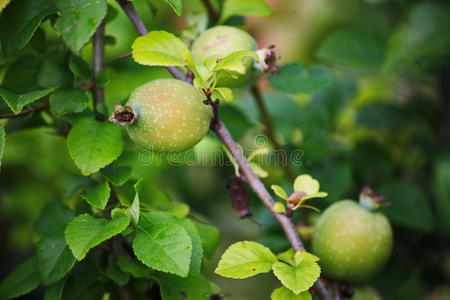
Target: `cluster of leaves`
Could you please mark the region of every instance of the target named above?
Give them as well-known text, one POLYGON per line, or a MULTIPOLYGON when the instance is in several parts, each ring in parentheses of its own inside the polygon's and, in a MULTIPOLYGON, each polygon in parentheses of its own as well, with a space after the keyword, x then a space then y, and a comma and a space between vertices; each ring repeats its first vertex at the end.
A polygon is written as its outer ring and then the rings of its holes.
POLYGON ((258 243, 249 241, 241 241, 232 245, 225 251, 220 260, 215 272, 225 277, 241 279, 250 277, 255 275, 272 271, 283 285, 283 286, 274 290, 271 296, 271 300, 286 300, 290 299, 299 300, 305 300, 312 299, 308 291, 320 276, 320 268, 317 262, 319 258, 305 251, 296 251, 290 249, 277 255, 273 254, 271 250, 264 246, 258 243))

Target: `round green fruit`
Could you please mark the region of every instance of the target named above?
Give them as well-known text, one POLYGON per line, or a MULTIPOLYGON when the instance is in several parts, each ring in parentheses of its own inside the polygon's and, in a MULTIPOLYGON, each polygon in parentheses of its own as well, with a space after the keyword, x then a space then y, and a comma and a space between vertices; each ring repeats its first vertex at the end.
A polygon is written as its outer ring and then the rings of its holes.
POLYGON ((316 224, 313 237, 313 252, 322 259, 319 262, 325 275, 330 278, 353 283, 360 283, 367 282, 378 271, 383 267, 390 255, 392 244, 392 232, 390 224, 386 217, 380 213, 372 212, 353 201, 349 200, 342 200, 332 205, 323 212, 316 224))
MULTIPOLYGON (((234 52, 243 51, 253 51, 257 50, 257 45, 255 39, 246 32, 233 26, 215 26, 202 33, 193 43, 191 51, 193 60, 196 65, 201 65, 208 58, 213 57, 224 57, 234 52)), ((252 58, 245 58, 244 65, 245 63, 247 71, 246 74, 238 75, 235 78, 228 73, 219 74, 217 81, 217 86, 235 87, 246 83, 252 76, 252 58)))
POLYGON ((380 296, 375 289, 370 286, 357 286, 359 287, 354 287, 354 292, 353 296, 350 300, 381 300, 380 296))
POLYGON ((191 85, 180 80, 172 79, 159 79, 147 83, 139 87, 132 93, 126 106, 129 106, 135 114, 135 119, 133 124, 127 126, 128 133, 132 140, 141 146, 147 149, 157 151, 179 151, 187 149, 195 145, 205 136, 208 131, 212 116, 212 111, 210 106, 203 104, 205 97, 191 85))

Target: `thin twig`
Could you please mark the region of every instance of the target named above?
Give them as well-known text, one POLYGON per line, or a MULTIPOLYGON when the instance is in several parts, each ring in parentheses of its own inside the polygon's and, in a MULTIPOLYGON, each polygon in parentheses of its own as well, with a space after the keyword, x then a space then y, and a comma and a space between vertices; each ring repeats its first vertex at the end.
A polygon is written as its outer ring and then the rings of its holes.
POLYGON ((47 103, 45 103, 24 109, 20 112, 16 114, 14 113, 10 113, 0 114, 0 119, 14 118, 17 117, 21 116, 34 112, 40 111, 49 108, 49 104, 47 103))
MULTIPOLYGON (((261 120, 265 126, 264 131, 268 137, 270 141, 276 150, 283 150, 282 146, 279 142, 276 136, 276 131, 266 105, 262 94, 260 89, 258 85, 254 85, 251 89, 251 92, 255 100, 260 116, 261 120)), ((292 169, 289 161, 284 161, 286 162, 282 162, 282 167, 285 171, 286 175, 288 176, 290 180, 295 180, 295 175, 292 169)))
POLYGON ((212 0, 202 0, 203 3, 206 8, 211 19, 211 23, 216 24, 219 20, 219 16, 216 10, 211 1, 212 0))
POLYGON ((96 105, 104 103, 104 89, 96 83, 96 79, 99 73, 103 68, 104 56, 105 34, 105 25, 103 21, 97 28, 95 33, 93 37, 93 73, 92 75, 94 84, 93 85, 92 90, 94 102, 94 111, 98 110, 96 105))
MULTIPOLYGON (((272 210, 274 202, 271 196, 263 184, 255 174, 245 157, 232 137, 230 133, 223 123, 216 115, 214 119, 217 120, 211 124, 212 129, 229 150, 238 164, 247 182, 255 193, 269 210, 272 215, 277 219, 285 233, 285 234, 294 250, 305 250, 304 246, 296 230, 295 226, 289 218, 283 214, 280 214, 272 210)), ((131 2, 128 2, 124 0, 117 0, 118 2, 126 12, 130 19, 141 34, 143 34, 139 30, 140 24, 143 24, 137 15, 131 2), (132 18, 130 15, 131 11, 132 18)), ((319 279, 318 279, 313 287, 320 299, 325 300, 332 300, 331 297, 319 279)), ((185 81, 189 82, 189 78, 185 77, 185 81)))
MULTIPOLYGON (((139 35, 144 35, 148 33, 148 31, 145 25, 138 15, 136 11, 132 2, 125 0, 117 0, 118 3, 126 13, 128 17, 135 27, 139 35)), ((190 77, 186 76, 179 70, 175 67, 171 66, 167 66, 163 67, 175 78, 192 84, 192 80, 190 77)))

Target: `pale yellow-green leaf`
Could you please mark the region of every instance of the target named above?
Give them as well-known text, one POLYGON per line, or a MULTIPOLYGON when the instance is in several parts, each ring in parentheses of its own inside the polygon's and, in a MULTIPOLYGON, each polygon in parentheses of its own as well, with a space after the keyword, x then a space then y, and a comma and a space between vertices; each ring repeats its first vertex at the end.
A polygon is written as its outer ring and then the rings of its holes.
POLYGON ((253 58, 258 62, 259 58, 256 53, 251 51, 237 51, 239 52, 234 52, 228 55, 221 60, 217 63, 214 69, 215 72, 222 70, 239 73, 240 74, 246 74, 246 66, 244 63, 245 58, 253 58))
POLYGON ((312 261, 308 261, 303 259, 299 264, 293 266, 283 262, 275 262, 273 265, 273 271, 276 277, 280 280, 282 284, 296 294, 308 290, 320 276, 320 268, 317 263, 312 261))
POLYGON ((270 249, 258 243, 250 241, 241 241, 232 245, 224 252, 215 271, 216 273, 225 277, 234 278, 244 278, 271 271, 273 263, 277 261, 276 256, 272 253, 270 249))
POLYGON ((259 148, 251 152, 252 153, 248 156, 247 160, 250 162, 258 156, 266 155, 269 154, 269 149, 266 147, 262 147, 264 148, 259 148))
POLYGON ((311 294, 307 291, 298 294, 294 294, 292 291, 287 288, 283 286, 281 287, 276 289, 272 292, 271 296, 271 300, 311 300, 312 298, 311 294))
POLYGON ((0 0, 0 12, 7 6, 10 1, 11 0, 0 0))
POLYGON ((272 190, 274 191, 277 196, 285 200, 288 199, 287 193, 285 191, 281 186, 275 185, 271 185, 272 190))
POLYGON ((215 91, 217 91, 226 102, 232 102, 234 98, 234 95, 231 89, 230 88, 222 87, 220 88, 216 88, 215 91))
POLYGON ((284 204, 280 202, 277 202, 273 205, 272 210, 279 213, 284 213, 286 212, 286 208, 284 204))
POLYGON ((308 252, 304 251, 297 251, 294 256, 294 260, 296 265, 300 264, 302 261, 306 261, 315 262, 320 260, 318 257, 308 252))
POLYGON ((260 178, 264 178, 268 177, 269 173, 265 170, 259 165, 256 163, 252 162, 250 163, 249 163, 253 170, 256 175, 260 178))
POLYGON ((294 185, 294 191, 297 192, 303 192, 307 194, 308 195, 314 194, 319 192, 320 186, 319 182, 307 174, 303 174, 298 176, 295 180, 294 185))
POLYGON ((152 31, 143 36, 137 38, 132 45, 132 54, 135 61, 141 64, 153 66, 184 66, 190 63, 191 59, 191 56, 189 51, 185 44, 178 38, 174 35, 165 31, 152 31))

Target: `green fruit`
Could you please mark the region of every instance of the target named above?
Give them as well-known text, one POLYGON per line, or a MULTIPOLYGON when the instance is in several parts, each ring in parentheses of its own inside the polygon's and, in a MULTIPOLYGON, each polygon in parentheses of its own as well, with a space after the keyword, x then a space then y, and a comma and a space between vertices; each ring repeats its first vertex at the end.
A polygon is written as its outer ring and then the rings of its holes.
MULTIPOLYGON (((203 64, 204 60, 213 56, 216 57, 224 57, 231 53, 239 51, 255 51, 257 47, 256 41, 246 32, 237 28, 229 26, 215 26, 202 33, 193 43, 191 51, 193 60, 196 65, 203 64)), ((244 64, 246 65, 247 73, 233 77, 228 73, 223 73, 219 75, 217 82, 217 86, 235 87, 243 84, 251 78, 252 60, 251 58, 245 58, 244 64)))
POLYGON ((354 292, 353 296, 350 300, 381 300, 380 296, 375 289, 369 286, 357 286, 359 287, 354 287, 354 292))
POLYGON ((190 84, 176 79, 159 79, 147 83, 137 88, 131 95, 127 105, 132 109, 135 114, 135 120, 133 124, 127 126, 128 133, 132 140, 141 146, 147 149, 159 151, 179 151, 187 149, 195 145, 205 136, 208 131, 212 115, 211 107, 202 103, 205 97, 190 84))
POLYGON ((378 271, 383 267, 390 255, 392 244, 392 232, 390 224, 386 217, 380 213, 372 212, 353 201, 349 200, 343 200, 332 205, 323 212, 318 221, 314 230, 313 243, 313 252, 322 259, 319 262, 325 275, 330 278, 355 283, 360 283, 367 282, 378 271))

